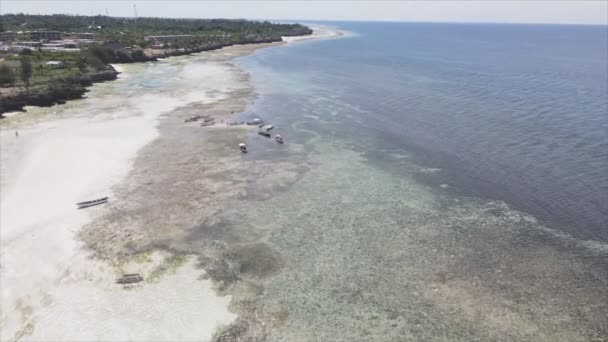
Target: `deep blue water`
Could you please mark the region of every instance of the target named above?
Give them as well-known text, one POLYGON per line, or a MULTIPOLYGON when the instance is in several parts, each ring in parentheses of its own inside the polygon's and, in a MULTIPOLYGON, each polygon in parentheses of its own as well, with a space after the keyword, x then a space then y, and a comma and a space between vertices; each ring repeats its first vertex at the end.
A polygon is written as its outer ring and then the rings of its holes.
MULTIPOLYGON (((238 62, 252 72, 261 97, 248 115, 262 115, 285 127, 299 125, 316 132, 325 140, 346 145, 365 154, 376 167, 399 174, 402 164, 393 162, 395 153, 411 155, 416 164, 438 172, 419 172, 417 180, 432 187, 470 198, 504 201, 513 208, 532 215, 547 227, 565 232, 580 239, 608 241, 608 28, 603 26, 367 23, 333 23, 340 28, 353 33, 347 38, 302 42, 283 47, 263 50, 238 62)), ((304 143, 304 138, 286 128, 289 139, 304 143)))

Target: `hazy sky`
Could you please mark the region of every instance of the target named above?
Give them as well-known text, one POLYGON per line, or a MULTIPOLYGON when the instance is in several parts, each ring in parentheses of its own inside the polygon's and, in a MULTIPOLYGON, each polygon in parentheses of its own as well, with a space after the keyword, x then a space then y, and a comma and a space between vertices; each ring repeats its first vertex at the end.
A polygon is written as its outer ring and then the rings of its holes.
POLYGON ((138 16, 209 18, 285 19, 314 20, 381 20, 404 21, 458 22, 555 23, 601 24, 608 25, 608 0, 532 1, 525 0, 511 1, 465 1, 451 0, 437 1, 429 0, 407 1, 295 1, 291 0, 259 1, 216 1, 127 0, 0 0, 2 13, 14 13, 18 12, 42 14, 62 13, 94 15, 106 13, 106 9, 111 16, 134 16, 133 4, 136 4, 138 16))

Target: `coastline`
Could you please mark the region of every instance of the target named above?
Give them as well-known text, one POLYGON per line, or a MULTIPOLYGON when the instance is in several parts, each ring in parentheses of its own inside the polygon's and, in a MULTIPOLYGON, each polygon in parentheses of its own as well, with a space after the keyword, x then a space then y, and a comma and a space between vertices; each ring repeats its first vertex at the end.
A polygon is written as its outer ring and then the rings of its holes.
POLYGON ((97 72, 69 78, 67 80, 68 82, 79 86, 77 89, 62 93, 51 93, 48 89, 45 93, 31 94, 24 94, 20 92, 13 96, 8 96, 1 98, 5 102, 0 108, 0 120, 13 116, 18 112, 26 112, 25 107, 30 106, 49 107, 55 105, 64 103, 71 100, 82 99, 89 90, 88 87, 94 84, 104 82, 115 80, 119 73, 110 65, 106 65, 104 69, 97 72))
MULTIPOLYGON (((72 117, 62 112, 58 117, 36 116, 30 120, 6 120, 2 134, 2 236, 1 276, 2 295, 1 338, 18 340, 22 338, 90 340, 210 339, 218 327, 232 323, 237 317, 227 309, 232 297, 217 295, 212 280, 195 280, 209 277, 196 250, 181 249, 159 243, 163 239, 149 235, 158 227, 160 235, 179 241, 196 222, 213 220, 213 213, 225 208, 227 201, 237 198, 247 191, 248 177, 242 175, 251 167, 229 149, 235 139, 247 139, 248 130, 244 127, 215 126, 205 130, 203 139, 199 139, 202 127, 183 124, 184 119, 204 109, 220 121, 244 109, 255 97, 247 74, 230 63, 231 59, 249 54, 258 49, 285 44, 278 42, 255 45, 238 45, 181 58, 200 60, 204 62, 181 76, 204 74, 223 85, 217 95, 209 90, 203 99, 196 92, 181 94, 180 101, 146 96, 133 101, 142 101, 135 106, 144 114, 117 112, 111 115, 101 114, 91 117, 86 113, 72 117), (72 203, 102 194, 112 197, 108 206, 75 211, 72 203), (148 279, 141 285, 126 290, 114 283, 120 273, 138 272, 148 279), (224 191, 222 181, 213 175, 222 170, 234 174, 231 191, 224 191), (166 316, 165 309, 172 313, 164 326, 156 326, 155 316, 166 316), (56 317, 70 312, 69 323, 58 324, 56 317), (130 330, 115 329, 125 322, 129 322, 130 330), (141 311, 152 320, 136 320, 141 311), (189 298, 170 298, 170 292, 178 293, 189 298), (159 335, 158 331, 173 331, 174 335, 159 335), (20 130, 19 138, 13 136, 13 128, 20 130), (36 215, 27 214, 32 207, 37 209, 36 215), (168 196, 157 196, 170 189, 168 196), (190 314, 194 309, 200 316, 190 314), (182 144, 194 142, 190 147, 182 144)), ((90 97, 82 101, 97 101, 97 94, 115 86, 107 83, 103 86, 95 85, 90 97)), ((115 82, 125 82, 131 79, 127 65, 115 65, 115 69, 125 71, 115 82)), ((59 108, 83 105, 77 101, 59 108)))
MULTIPOLYGON (((7 96, 3 98, 5 103, 0 108, 0 120, 13 116, 18 112, 23 112, 27 111, 24 107, 31 106, 48 107, 59 104, 63 104, 67 101, 71 100, 82 99, 89 90, 88 87, 96 83, 116 80, 120 72, 114 66, 119 63, 111 63, 105 65, 103 70, 70 78, 69 83, 77 83, 82 86, 79 90, 64 94, 54 94, 49 92, 38 94, 27 94, 19 93, 13 96, 7 96)), ((279 43, 295 41, 299 38, 310 39, 315 33, 302 36, 289 36, 273 39, 266 39, 259 41, 246 41, 231 43, 219 44, 213 46, 182 51, 166 51, 159 55, 148 56, 140 60, 133 60, 122 64, 157 62, 160 58, 164 59, 172 57, 186 56, 204 52, 222 49, 233 46, 254 45, 279 43)))
POLYGON ((313 27, 313 35, 298 36, 282 37, 283 41, 287 43, 309 40, 310 39, 322 39, 337 38, 345 36, 350 36, 352 33, 337 29, 337 28, 329 26, 320 26, 312 25, 308 24, 309 27, 313 27))

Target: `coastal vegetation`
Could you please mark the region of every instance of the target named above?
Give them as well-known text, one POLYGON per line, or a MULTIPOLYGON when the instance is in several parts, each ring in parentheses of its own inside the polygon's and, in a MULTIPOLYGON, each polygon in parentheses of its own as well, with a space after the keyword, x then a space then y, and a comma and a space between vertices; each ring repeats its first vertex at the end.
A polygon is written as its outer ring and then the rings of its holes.
POLYGON ((306 35, 313 33, 308 27, 297 24, 282 24, 244 20, 210 19, 128 18, 100 16, 47 15, 5 14, 0 16, 0 32, 13 32, 15 41, 2 43, 5 48, 0 53, 0 114, 10 111, 22 110, 25 105, 48 106, 68 100, 82 97, 90 83, 115 79, 118 74, 109 64, 155 61, 160 57, 176 56, 216 49, 236 44, 266 43, 280 41, 282 36, 306 35), (38 46, 24 48, 19 51, 10 48, 18 43, 33 40, 31 31, 55 31, 67 35, 75 33, 87 35, 91 40, 71 42, 70 49, 45 50, 38 46))
POLYGON ((278 38, 285 36, 311 34, 310 29, 300 24, 277 24, 266 21, 262 22, 243 20, 214 19, 150 18, 125 18, 105 16, 47 15, 4 14, 0 26, 5 31, 19 31, 43 28, 47 30, 53 30, 65 32, 98 32, 105 40, 130 45, 147 45, 143 37, 151 35, 193 35, 198 37, 200 42, 209 41, 226 40, 235 42, 245 39, 266 38, 278 38))
POLYGON ((22 54, 20 57, 20 70, 21 74, 20 74, 22 82, 25 84, 26 90, 29 95, 30 81, 32 74, 32 64, 28 54, 22 54))
POLYGON ((48 106, 63 102, 67 100, 81 98, 86 91, 86 87, 95 82, 115 79, 118 73, 108 65, 111 60, 101 60, 93 53, 97 50, 93 49, 89 50, 84 50, 80 53, 74 53, 66 52, 62 53, 31 50, 24 50, 19 54, 5 56, 0 64, 0 113, 20 110, 26 105, 48 106), (50 66, 46 64, 49 60, 55 60, 61 62, 60 67, 50 66))
POLYGON ((15 81, 15 76, 12 69, 6 64, 0 64, 0 85, 5 86, 10 86, 14 85, 15 81))

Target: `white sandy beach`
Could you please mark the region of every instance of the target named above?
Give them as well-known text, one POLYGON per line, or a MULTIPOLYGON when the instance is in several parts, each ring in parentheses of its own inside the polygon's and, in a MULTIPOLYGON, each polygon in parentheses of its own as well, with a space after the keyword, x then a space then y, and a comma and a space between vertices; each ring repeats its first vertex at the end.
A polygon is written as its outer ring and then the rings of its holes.
MULTIPOLYGON (((208 282, 195 281, 201 273, 188 264, 173 276, 181 279, 164 278, 157 284, 127 291, 114 283, 119 273, 113 266, 90 258, 75 236, 79 229, 104 208, 76 209, 75 202, 106 196, 113 200, 111 188, 125 177, 138 150, 157 136, 156 124, 161 114, 206 93, 198 89, 171 95, 150 94, 116 101, 110 96, 97 98, 94 90, 89 105, 104 107, 107 111, 93 116, 48 120, 26 127, 3 129, 1 136, 2 159, 1 226, 1 294, 2 316, 0 324, 2 341, 13 340, 25 335, 24 340, 165 340, 210 338, 217 325, 229 323, 235 316, 226 310, 229 298, 217 297, 208 282), (184 297, 180 300, 171 297, 177 294, 184 297), (57 319, 58 314, 70 320, 57 319), (13 133, 18 129, 19 138, 13 133)), ((200 68, 196 71, 216 80, 219 88, 230 88, 233 81, 218 65, 200 68)), ((76 116, 84 113, 67 113, 76 116)))
MULTIPOLYGON (((194 102, 208 103, 225 98, 227 92, 241 87, 231 68, 221 63, 189 63, 191 57, 177 57, 149 65, 136 64, 114 66, 122 73, 117 81, 95 85, 86 99, 50 108, 29 108, 40 117, 34 121, 9 121, 33 114, 27 113, 6 119, 0 135, 1 168, 0 217, 0 309, 0 340, 47 341, 51 340, 94 341, 140 341, 209 340, 219 326, 229 324, 237 317, 227 309, 231 297, 220 297, 215 292, 210 281, 198 280, 203 271, 196 269, 192 259, 156 281, 146 281, 127 290, 114 282, 124 272, 139 272, 147 278, 163 260, 162 256, 154 255, 147 261, 126 266, 116 265, 93 259, 77 237, 78 230, 103 212, 103 206, 78 211, 74 203, 106 196, 115 201, 111 188, 125 179, 139 150, 158 136, 157 124, 164 114, 180 106, 194 102), (175 73, 171 79, 163 79, 169 92, 150 92, 138 77, 142 72, 154 73, 161 68, 167 73, 175 73)), ((316 31, 312 38, 333 36, 326 31, 316 31)))

